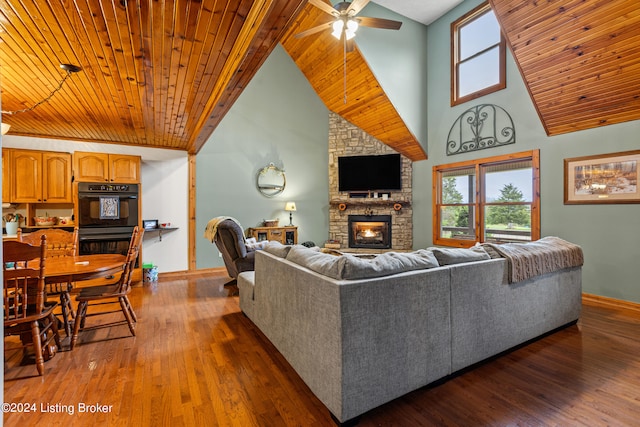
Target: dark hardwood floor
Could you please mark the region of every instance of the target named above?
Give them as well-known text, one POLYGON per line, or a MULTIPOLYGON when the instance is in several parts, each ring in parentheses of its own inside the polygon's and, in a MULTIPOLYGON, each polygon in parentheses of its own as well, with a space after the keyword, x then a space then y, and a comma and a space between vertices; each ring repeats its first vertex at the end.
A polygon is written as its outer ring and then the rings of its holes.
MULTIPOLYGON (((129 336, 127 325, 82 334, 74 351, 63 350, 45 364, 45 377, 38 377, 34 364, 21 365, 21 351, 5 353, 4 401, 23 411, 3 413, 6 426, 31 425, 64 426, 108 425, 165 426, 334 426, 327 411, 273 346, 239 310, 236 287, 223 287, 228 277, 208 274, 175 280, 162 279, 158 284, 134 287, 131 300, 139 318, 136 337, 129 336)), ((359 426, 638 426, 640 417, 640 312, 585 304, 579 323, 510 353, 480 365, 437 386, 420 389, 371 411, 360 418, 359 426)), ((14 342, 8 337, 4 345, 9 348, 14 342)))

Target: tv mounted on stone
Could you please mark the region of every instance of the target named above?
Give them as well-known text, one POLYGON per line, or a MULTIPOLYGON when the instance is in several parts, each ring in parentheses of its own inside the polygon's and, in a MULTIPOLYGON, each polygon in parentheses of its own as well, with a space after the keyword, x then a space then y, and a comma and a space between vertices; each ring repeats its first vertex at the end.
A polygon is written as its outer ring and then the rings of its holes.
POLYGON ((400 154, 388 154, 382 155, 344 156, 338 158, 338 167, 339 191, 350 192, 387 191, 398 191, 402 189, 401 176, 401 159, 400 154))

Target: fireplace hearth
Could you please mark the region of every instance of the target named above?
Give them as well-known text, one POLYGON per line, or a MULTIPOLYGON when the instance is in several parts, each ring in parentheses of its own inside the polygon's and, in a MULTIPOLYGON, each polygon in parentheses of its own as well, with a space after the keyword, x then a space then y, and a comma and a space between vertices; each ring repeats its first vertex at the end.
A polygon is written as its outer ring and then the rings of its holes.
POLYGON ((391 215, 349 215, 348 221, 349 233, 349 248, 387 249, 391 248, 391 215))

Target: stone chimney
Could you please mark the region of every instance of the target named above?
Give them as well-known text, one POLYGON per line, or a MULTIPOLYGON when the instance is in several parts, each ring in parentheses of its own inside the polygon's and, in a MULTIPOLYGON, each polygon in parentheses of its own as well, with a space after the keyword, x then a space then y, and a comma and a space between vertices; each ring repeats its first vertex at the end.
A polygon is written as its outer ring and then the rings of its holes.
POLYGON ((387 200, 383 200, 380 193, 376 199, 372 193, 366 198, 351 198, 347 192, 338 192, 338 158, 342 156, 392 154, 397 152, 347 121, 337 114, 330 112, 329 123, 329 163, 328 167, 330 208, 329 213, 329 238, 340 242, 342 251, 347 249, 351 252, 372 252, 366 249, 348 249, 348 215, 391 215, 392 225, 392 239, 391 250, 411 250, 413 245, 412 196, 412 162, 402 155, 402 190, 389 192, 387 200))

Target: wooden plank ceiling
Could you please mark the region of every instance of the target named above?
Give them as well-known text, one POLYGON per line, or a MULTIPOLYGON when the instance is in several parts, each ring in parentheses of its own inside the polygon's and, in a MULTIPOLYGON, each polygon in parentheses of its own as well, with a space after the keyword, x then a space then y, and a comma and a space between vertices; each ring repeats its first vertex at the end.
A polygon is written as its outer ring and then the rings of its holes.
POLYGON ((559 134, 640 119, 640 3, 636 0, 575 0, 553 1, 489 0, 510 45, 517 63, 546 130, 549 135, 559 134))
POLYGON ((296 34, 314 27, 331 21, 332 17, 308 3, 280 42, 305 76, 328 109, 334 112, 413 161, 423 160, 428 157, 414 135, 410 131, 392 104, 372 72, 357 46, 358 35, 355 36, 356 47, 352 52, 346 53, 346 101, 345 103, 344 44, 333 37, 329 29, 303 38, 294 38, 296 34))
MULTIPOLYGON (((347 103, 344 103, 343 52, 341 44, 326 31, 296 40, 293 35, 332 18, 300 0, 0 0, 0 72, 3 110, 21 110, 47 97, 65 75, 58 64, 71 63, 82 67, 50 101, 29 112, 3 116, 2 121, 12 125, 11 134, 88 141, 109 142, 185 150, 196 154, 280 39, 327 107, 414 161, 427 157, 385 94, 358 49, 347 54, 347 103)), ((540 1, 490 0, 499 20, 548 134, 557 134, 640 119, 640 9, 636 0, 588 0, 540 1)))
POLYGON ((171 148, 197 153, 248 82, 266 59, 306 0, 27 0, 0 0, 0 54, 2 93, 2 110, 16 111, 26 108, 48 96, 65 74, 58 66, 67 62, 82 67, 82 71, 71 76, 60 91, 47 102, 32 111, 2 117, 3 122, 11 124, 11 134, 41 137, 130 144, 152 147, 171 148))

